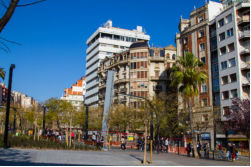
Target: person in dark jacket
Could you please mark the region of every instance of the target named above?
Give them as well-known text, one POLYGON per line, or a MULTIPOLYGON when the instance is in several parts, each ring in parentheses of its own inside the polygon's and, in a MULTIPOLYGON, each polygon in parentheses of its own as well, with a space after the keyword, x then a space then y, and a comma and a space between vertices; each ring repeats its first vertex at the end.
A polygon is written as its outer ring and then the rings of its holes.
POLYGON ((190 143, 188 143, 186 149, 188 158, 189 157, 190 157, 191 148, 190 143))
POLYGON ((201 149, 201 145, 199 141, 197 144, 197 150, 199 157, 200 158, 201 158, 201 154, 200 153, 201 149))

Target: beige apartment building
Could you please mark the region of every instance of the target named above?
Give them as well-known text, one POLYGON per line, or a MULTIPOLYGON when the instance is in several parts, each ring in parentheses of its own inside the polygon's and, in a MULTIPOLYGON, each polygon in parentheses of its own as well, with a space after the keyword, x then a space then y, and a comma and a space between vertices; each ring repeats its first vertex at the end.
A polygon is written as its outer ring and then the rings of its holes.
POLYGON ((98 74, 100 79, 99 84, 99 105, 102 106, 104 105, 105 93, 106 89, 106 74, 109 69, 115 71, 114 78, 114 89, 113 104, 124 104, 135 108, 139 106, 141 102, 138 99, 130 97, 116 94, 119 93, 131 94, 137 96, 144 97, 149 99, 158 93, 162 92, 166 92, 166 84, 168 80, 167 71, 168 68, 172 67, 172 66, 176 59, 176 48, 172 45, 162 48, 149 47, 147 41, 139 41, 132 44, 128 50, 115 55, 110 58, 107 57, 102 61, 98 70, 98 74))

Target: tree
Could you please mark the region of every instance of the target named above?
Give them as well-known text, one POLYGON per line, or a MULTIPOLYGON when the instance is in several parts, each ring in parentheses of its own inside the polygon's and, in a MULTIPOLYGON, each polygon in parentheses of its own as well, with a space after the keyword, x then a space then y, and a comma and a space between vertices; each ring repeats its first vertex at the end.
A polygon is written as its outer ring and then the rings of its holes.
POLYGON ((3 68, 0 68, 0 76, 4 81, 5 76, 5 72, 6 73, 3 68))
MULTIPOLYGON (((194 131, 193 111, 192 104, 193 99, 194 101, 194 96, 198 96, 198 86, 199 86, 207 80, 207 75, 205 70, 203 67, 203 63, 201 63, 199 59, 195 58, 193 54, 188 52, 185 56, 183 59, 183 57, 179 57, 179 58, 172 68, 171 76, 172 80, 171 85, 175 86, 179 85, 178 89, 183 95, 184 99, 186 99, 188 106, 190 125, 190 129, 192 136, 192 142, 195 147, 196 145, 196 137, 194 131)), ((195 158, 199 158, 198 154, 197 149, 193 149, 195 150, 195 158)))
POLYGON ((232 100, 232 106, 230 112, 226 117, 226 121, 224 121, 224 125, 225 129, 238 133, 246 135, 249 141, 250 135, 250 100, 248 99, 242 99, 236 98, 232 100))

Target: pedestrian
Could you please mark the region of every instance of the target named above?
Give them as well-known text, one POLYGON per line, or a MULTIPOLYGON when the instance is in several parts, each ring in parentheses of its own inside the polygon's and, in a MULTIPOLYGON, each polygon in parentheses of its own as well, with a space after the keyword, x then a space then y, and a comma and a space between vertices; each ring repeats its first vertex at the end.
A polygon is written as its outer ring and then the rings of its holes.
POLYGON ((121 141, 121 149, 124 150, 126 149, 126 143, 125 138, 126 137, 122 136, 121 141))
POLYGON ((71 132, 71 139, 73 143, 74 140, 74 132, 71 132))
POLYGON ((219 143, 218 148, 218 157, 219 159, 223 159, 222 145, 223 144, 219 143))
POLYGON ((230 158, 228 159, 233 160, 233 144, 231 142, 230 146, 230 150, 229 148, 230 152, 230 156, 229 154, 230 158))
POLYGON ((96 136, 94 132, 92 136, 92 142, 94 146, 96 141, 96 136))
POLYGON ((139 150, 141 143, 141 139, 142 141, 141 136, 139 136, 137 140, 137 150, 139 150))
POLYGON ((230 159, 230 143, 228 143, 226 149, 227 150, 226 155, 226 157, 229 161, 230 159))
POLYGON ((160 151, 163 152, 164 150, 163 145, 164 147, 164 140, 163 136, 160 140, 160 151))
POLYGON ((169 143, 168 142, 168 138, 166 138, 165 141, 166 153, 168 153, 168 147, 169 143))
POLYGON ((145 138, 143 138, 141 145, 141 151, 144 151, 145 138))
POLYGON ((186 149, 188 158, 189 157, 190 157, 191 148, 190 143, 188 143, 186 149))
POLYGON ((235 144, 233 144, 232 149, 232 160, 236 160, 236 148, 235 144))
POLYGON ((207 148, 207 143, 204 143, 203 145, 204 157, 205 158, 207 158, 207 150, 206 146, 207 148))
POLYGON ((199 157, 200 158, 201 158, 201 154, 200 153, 201 149, 201 145, 199 141, 197 144, 197 150, 199 157))

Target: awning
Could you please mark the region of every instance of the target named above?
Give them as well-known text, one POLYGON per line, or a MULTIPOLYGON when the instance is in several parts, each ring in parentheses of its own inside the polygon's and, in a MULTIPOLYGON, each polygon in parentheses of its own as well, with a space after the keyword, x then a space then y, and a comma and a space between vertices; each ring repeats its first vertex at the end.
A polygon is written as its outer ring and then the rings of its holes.
POLYGON ((248 139, 246 138, 230 138, 232 139, 228 139, 228 141, 248 141, 248 139))

